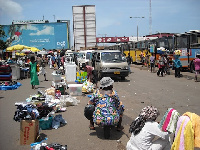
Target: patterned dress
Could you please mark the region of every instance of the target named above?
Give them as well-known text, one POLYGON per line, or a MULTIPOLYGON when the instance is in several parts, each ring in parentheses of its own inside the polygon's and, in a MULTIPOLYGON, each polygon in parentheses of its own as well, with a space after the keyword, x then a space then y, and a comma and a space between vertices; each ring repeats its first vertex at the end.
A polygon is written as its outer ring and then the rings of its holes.
POLYGON ((122 105, 122 103, 119 98, 116 91, 114 91, 113 89, 112 94, 108 94, 102 95, 98 89, 92 96, 90 99, 90 100, 95 106, 95 110, 93 114, 93 121, 95 124, 104 126, 105 125, 117 125, 117 124, 119 121, 120 115, 122 115, 124 110, 124 105, 122 105))

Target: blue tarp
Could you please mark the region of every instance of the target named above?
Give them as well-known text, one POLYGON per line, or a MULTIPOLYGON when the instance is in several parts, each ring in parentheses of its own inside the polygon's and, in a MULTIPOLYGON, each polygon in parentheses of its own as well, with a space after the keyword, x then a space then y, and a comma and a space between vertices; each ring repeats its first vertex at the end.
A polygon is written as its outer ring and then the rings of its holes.
POLYGON ((11 86, 6 86, 4 85, 0 86, 0 90, 14 90, 21 86, 22 84, 18 82, 17 83, 11 86))

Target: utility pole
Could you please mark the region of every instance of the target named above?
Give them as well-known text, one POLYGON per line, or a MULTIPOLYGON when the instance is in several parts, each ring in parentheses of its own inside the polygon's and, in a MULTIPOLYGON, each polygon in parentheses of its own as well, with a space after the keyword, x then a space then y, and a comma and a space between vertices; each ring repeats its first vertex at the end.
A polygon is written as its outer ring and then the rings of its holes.
MULTIPOLYGON (((137 42, 138 40, 138 20, 137 22, 137 42)), ((132 17, 132 16, 129 18, 146 18, 144 17, 132 17)))
POLYGON ((149 35, 153 34, 152 33, 152 20, 151 7, 151 0, 150 0, 149 9, 149 14, 150 12, 149 19, 149 35))

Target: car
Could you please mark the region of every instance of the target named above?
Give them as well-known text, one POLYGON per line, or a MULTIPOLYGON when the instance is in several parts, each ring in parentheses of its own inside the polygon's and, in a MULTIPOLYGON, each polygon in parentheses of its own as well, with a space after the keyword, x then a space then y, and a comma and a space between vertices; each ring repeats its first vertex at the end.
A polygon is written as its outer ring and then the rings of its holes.
POLYGON ((91 53, 91 57, 90 62, 94 68, 94 70, 96 70, 98 74, 98 78, 101 79, 101 78, 106 76, 111 77, 121 77, 122 80, 125 80, 125 76, 126 78, 128 76, 130 72, 129 71, 129 67, 126 58, 121 51, 117 50, 96 50, 91 53))

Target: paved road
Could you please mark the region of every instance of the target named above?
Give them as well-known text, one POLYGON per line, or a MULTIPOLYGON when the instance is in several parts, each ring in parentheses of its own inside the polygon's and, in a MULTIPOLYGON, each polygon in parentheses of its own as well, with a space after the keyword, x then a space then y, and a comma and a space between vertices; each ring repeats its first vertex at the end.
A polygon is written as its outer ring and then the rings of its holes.
MULTIPOLYGON (((161 114, 156 121, 160 121, 165 112, 169 108, 174 108, 181 114, 182 114, 188 111, 193 112, 200 115, 200 101, 199 97, 200 87, 200 82, 196 82, 189 78, 175 78, 174 75, 167 75, 164 77, 157 77, 156 73, 151 73, 145 69, 138 68, 133 64, 131 68, 133 72, 123 81, 115 80, 114 87, 117 90, 121 100, 124 104, 126 109, 124 113, 122 125, 124 126, 124 130, 121 132, 117 132, 115 128, 112 129, 111 134, 111 138, 108 140, 104 139, 102 128, 96 126, 96 131, 90 131, 88 127, 89 121, 84 117, 83 112, 84 107, 89 99, 87 96, 76 96, 81 102, 76 106, 67 107, 67 111, 62 113, 64 119, 68 122, 67 125, 57 129, 47 130, 40 131, 48 136, 48 143, 54 143, 67 144, 69 150, 85 150, 89 149, 96 150, 103 150, 124 149, 125 146, 130 137, 130 133, 128 133, 130 123, 136 118, 142 108, 148 105, 155 105, 159 110, 161 114)), ((34 94, 38 91, 31 89, 30 83, 30 79, 19 80, 22 85, 19 89, 10 91, 0 91, 0 121, 1 119, 0 131, 1 135, 0 140, 0 146, 2 150, 10 150, 14 149, 19 150, 25 150, 30 149, 30 145, 24 146, 19 146, 20 128, 20 123, 13 120, 14 112, 16 111, 15 102, 23 101, 32 94, 34 94)), ((50 81, 45 82, 43 76, 39 76, 40 82, 39 89, 45 90, 51 86, 51 74, 52 70, 48 69, 47 79, 50 81)))

